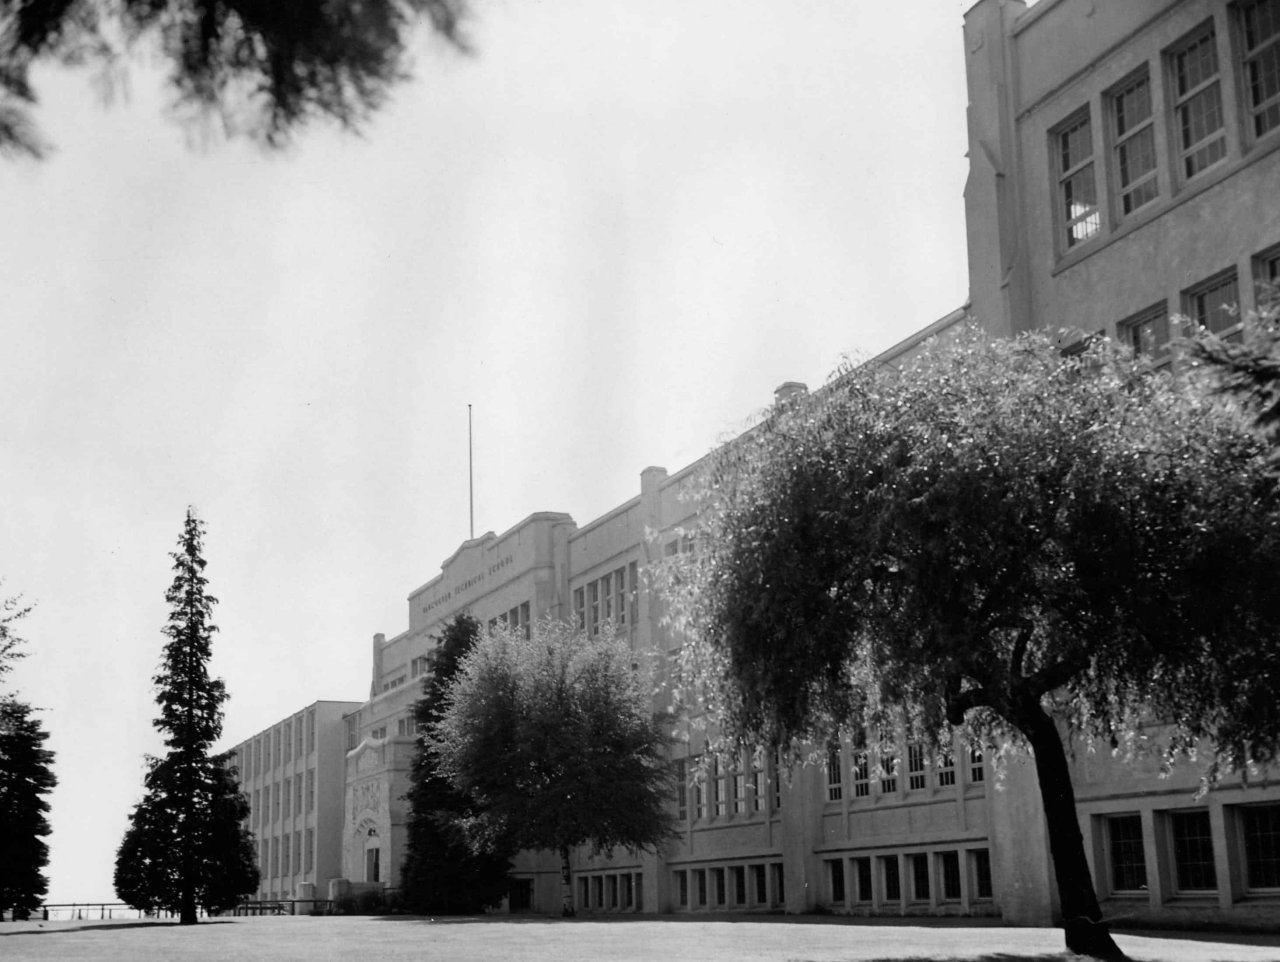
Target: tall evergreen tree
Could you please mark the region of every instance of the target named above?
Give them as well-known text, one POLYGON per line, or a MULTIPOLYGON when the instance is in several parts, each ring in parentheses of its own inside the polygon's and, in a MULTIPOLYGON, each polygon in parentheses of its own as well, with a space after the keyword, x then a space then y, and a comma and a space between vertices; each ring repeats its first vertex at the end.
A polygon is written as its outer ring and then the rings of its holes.
MULTIPOLYGON (((401 895, 409 909, 426 914, 473 914, 499 903, 507 891, 507 875, 510 863, 506 853, 475 853, 457 826, 458 819, 474 816, 469 798, 455 790, 449 781, 439 774, 437 760, 424 742, 420 740, 411 775, 411 788, 406 797, 410 804, 407 832, 406 858, 402 867, 401 895)), ((419 731, 424 731, 441 720, 443 695, 456 674, 461 658, 473 647, 482 632, 478 620, 464 612, 444 625, 430 670, 422 681, 423 697, 415 703, 414 716, 419 731)))
POLYGON ((48 860, 48 848, 43 839, 51 831, 46 815, 50 807, 45 797, 57 783, 51 769, 53 754, 43 744, 48 736, 29 706, 11 697, 0 697, 0 827, 0 909, 12 909, 16 917, 25 916, 40 905, 47 891, 47 881, 43 872, 48 860))
POLYGON ((204 526, 189 508, 177 552, 173 552, 175 578, 165 597, 172 609, 163 632, 168 638, 160 671, 154 678, 160 712, 153 725, 165 735, 166 757, 149 760, 145 798, 136 806, 117 855, 114 881, 119 898, 144 910, 164 909, 178 913, 181 924, 195 924, 199 905, 213 911, 229 908, 257 888, 259 877, 254 861, 252 837, 243 824, 248 814, 248 802, 237 789, 229 753, 210 755, 211 746, 221 736, 223 704, 228 696, 223 681, 209 677, 207 668, 215 626, 210 618, 216 599, 207 593, 202 552, 204 526))

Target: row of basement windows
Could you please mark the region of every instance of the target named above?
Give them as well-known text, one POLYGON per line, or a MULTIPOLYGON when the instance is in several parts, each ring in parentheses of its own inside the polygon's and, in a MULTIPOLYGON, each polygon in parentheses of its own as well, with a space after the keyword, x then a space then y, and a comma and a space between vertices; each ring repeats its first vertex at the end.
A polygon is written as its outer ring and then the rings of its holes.
POLYGON ((631 561, 628 565, 618 568, 574 589, 572 594, 575 623, 578 630, 585 631, 591 636, 597 635, 604 625, 611 623, 620 630, 635 625, 638 619, 638 563, 631 561))
POLYGON ((828 899, 833 905, 863 906, 874 909, 889 907, 897 909, 910 904, 929 905, 991 900, 993 896, 989 849, 980 849, 901 853, 831 859, 825 861, 828 899))
POLYGON ((577 879, 577 907, 582 910, 596 910, 643 911, 642 872, 625 872, 608 874, 580 875, 577 879))
MULTIPOLYGON (((1240 305, 1240 287, 1237 269, 1230 267, 1183 291, 1181 297, 1181 312, 1194 328, 1204 328, 1229 340, 1239 339, 1240 305)), ((1117 323, 1117 337, 1136 352, 1150 357, 1158 362, 1167 359, 1173 330, 1167 301, 1163 300, 1117 323)), ((1272 299, 1280 290, 1280 245, 1275 245, 1252 258, 1253 279, 1261 302, 1272 299)))
POLYGON ((782 862, 731 865, 691 869, 676 869, 673 873, 674 899, 677 909, 728 908, 771 908, 784 906, 785 900, 784 872, 782 862))
POLYGON ((1154 852, 1159 868, 1168 874, 1162 889, 1166 897, 1216 895, 1224 881, 1219 878, 1215 846, 1224 844, 1232 874, 1237 876, 1234 894, 1242 896, 1280 896, 1280 803, 1224 806, 1225 836, 1215 839, 1208 809, 1178 810, 1100 816, 1099 890, 1114 895, 1146 895, 1151 883, 1145 828, 1155 842, 1154 852))
POLYGON ((311 708, 304 717, 300 715, 285 721, 269 732, 255 739, 246 749, 244 758, 237 756, 234 760, 242 779, 268 772, 275 766, 289 762, 295 757, 301 759, 316 749, 316 712, 311 708))
POLYGON ((260 840, 258 852, 258 866, 262 879, 289 877, 314 871, 315 838, 313 829, 309 828, 304 831, 298 831, 260 840))
POLYGON ((1050 132, 1056 191, 1056 226, 1061 254, 1103 233, 1105 223, 1115 228, 1162 196, 1167 197, 1227 160, 1238 142, 1241 154, 1264 142, 1273 143, 1280 129, 1280 0, 1243 0, 1226 7, 1162 53, 1158 65, 1145 64, 1101 95, 1101 112, 1105 122, 1099 131, 1090 104, 1078 110, 1050 132), (1099 191, 1099 167, 1105 168, 1108 191, 1099 191), (1100 154, 1095 145, 1100 139, 1106 146, 1100 154), (1224 77, 1223 63, 1231 67, 1224 77))
POLYGON ((315 769, 308 769, 304 776, 300 775, 267 785, 260 789, 253 789, 249 821, 250 827, 257 827, 304 813, 313 811, 315 807, 315 769))

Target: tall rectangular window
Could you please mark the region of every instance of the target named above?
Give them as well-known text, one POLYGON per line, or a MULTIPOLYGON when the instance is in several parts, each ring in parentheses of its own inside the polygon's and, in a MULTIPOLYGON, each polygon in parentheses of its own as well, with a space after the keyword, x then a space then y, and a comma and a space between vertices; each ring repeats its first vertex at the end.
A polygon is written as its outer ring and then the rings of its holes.
POLYGON ((605 622, 612 622, 614 615, 614 592, 613 588, 612 573, 603 575, 600 581, 600 591, 602 602, 602 620, 605 622))
POLYGON ((920 744, 910 744, 907 751, 908 769, 908 789, 913 790, 925 789, 927 785, 927 778, 925 770, 925 753, 924 746, 920 744))
POLYGON ((1173 103, 1175 126, 1182 176, 1190 179, 1224 158, 1226 153, 1226 141, 1216 37, 1211 24, 1169 52, 1169 60, 1175 95, 1173 103))
POLYGON ((588 612, 587 627, 589 635, 594 636, 599 633, 600 625, 600 584, 597 580, 589 583, 587 589, 588 612))
POLYGON ((620 627, 628 624, 628 607, 626 591, 626 568, 618 568, 613 575, 613 580, 616 596, 614 601, 617 622, 620 627))
POLYGON ((306 773, 306 811, 309 812, 313 811, 315 806, 315 773, 314 769, 309 769, 306 773))
POLYGON ((633 561, 628 565, 628 590, 630 614, 630 620, 633 625, 638 624, 638 563, 633 561))
POLYGON ((943 899, 949 901, 958 901, 961 897, 961 878, 959 852, 954 851, 939 852, 938 859, 938 868, 941 881, 942 890, 941 894, 943 899))
POLYGON ((880 857, 884 896, 885 901, 901 901, 901 884, 899 859, 897 855, 880 857))
POLYGON ((739 769, 735 769, 733 776, 733 812, 736 814, 745 814, 747 809, 746 775, 739 769))
POLYGON ((834 903, 845 903, 846 896, 843 859, 832 859, 826 861, 828 872, 830 895, 830 901, 834 903))
POLYGON ((302 870, 302 832, 299 830, 294 832, 293 843, 293 874, 299 874, 302 870))
POLYGON ((1110 857, 1111 890, 1118 892, 1135 892, 1147 890, 1147 883, 1141 815, 1129 815, 1113 816, 1106 819, 1108 848, 1110 857))
POLYGON ((286 762, 290 761, 292 757, 292 721, 287 721, 284 726, 282 739, 284 752, 283 761, 286 762))
POLYGON ((1057 170, 1059 216, 1064 248, 1068 249, 1094 236, 1100 230, 1101 220, 1098 205, 1093 158, 1092 130, 1089 112, 1085 108, 1053 133, 1057 170))
POLYGON ((585 592, 584 588, 580 587, 573 590, 573 600, 576 623, 579 631, 584 630, 586 626, 585 611, 585 592))
POLYGON ((785 875, 783 863, 772 863, 774 890, 774 904, 779 905, 785 905, 786 901, 785 894, 785 875))
POLYGON ((732 886, 732 895, 734 904, 741 905, 747 905, 746 867, 740 865, 729 868, 732 886))
POLYGON ((897 792, 898 786, 898 760, 896 755, 883 750, 880 757, 880 766, 882 771, 880 781, 880 794, 893 794, 897 792))
POLYGON ((694 819, 702 819, 707 815, 706 807, 707 778, 705 771, 696 771, 693 781, 694 819))
POLYGON ((870 758, 865 730, 860 729, 854 732, 851 761, 851 777, 853 785, 853 794, 855 798, 869 797, 871 792, 870 765, 870 758))
POLYGON ((726 879, 725 868, 717 868, 711 869, 714 901, 716 905, 721 906, 726 905, 727 897, 726 879))
POLYGON ((1210 821, 1208 811, 1170 812, 1169 820, 1172 839, 1177 889, 1181 891, 1207 891, 1216 890, 1217 886, 1210 821))
POLYGON ((1139 355, 1159 360, 1168 356, 1170 344, 1170 328, 1167 308, 1164 301, 1117 323, 1117 329, 1119 340, 1139 355))
POLYGON ((853 871, 854 889, 854 898, 857 903, 869 903, 873 900, 872 885, 872 861, 870 857, 858 857, 851 860, 851 866, 853 871))
POLYGON ((290 835, 286 832, 281 838, 281 857, 280 874, 286 876, 291 875, 290 862, 290 835))
POLYGON ((952 749, 948 747, 940 750, 935 760, 936 772, 936 782, 938 787, 950 787, 956 785, 955 757, 952 749))
POLYGON ((304 871, 308 873, 314 871, 314 829, 308 828, 305 835, 306 841, 304 871))
POLYGON ((699 907, 708 905, 706 870, 698 869, 694 871, 695 890, 697 899, 696 903, 699 907))
POLYGON ((287 819, 291 814, 292 792, 292 778, 285 778, 283 785, 283 817, 287 819))
POLYGON ((679 870, 674 873, 676 882, 678 904, 683 907, 687 907, 689 902, 688 879, 687 871, 679 870))
POLYGON ((1238 304, 1239 300, 1237 277, 1234 269, 1229 269, 1184 292, 1184 311, 1195 324, 1215 333, 1220 333, 1236 325, 1239 320, 1238 304))
POLYGON ((1127 216, 1158 196, 1158 178, 1150 80, 1145 69, 1140 76, 1133 77, 1110 95, 1113 149, 1121 216, 1127 216))
POLYGON ((753 881, 754 895, 754 901, 756 904, 763 905, 768 903, 766 868, 764 864, 755 864, 750 867, 753 881))
POLYGON ((993 891, 990 860, 990 854, 988 849, 978 849, 970 851, 970 859, 975 896, 979 899, 989 899, 993 897, 993 891))
POLYGON ((913 901, 928 901, 930 897, 930 884, 928 864, 929 860, 927 854, 921 853, 907 856, 911 873, 912 897, 913 901))
POLYGON ((308 711, 307 720, 307 753, 316 751, 316 710, 312 709, 308 711))
POLYGON ((763 759, 761 751, 754 751, 752 757, 750 783, 751 811, 758 812, 764 810, 764 782, 763 759))
POLYGON ((1246 106, 1252 121, 1252 132, 1255 137, 1261 137, 1280 127, 1280 0, 1253 0, 1237 5, 1243 51, 1243 68, 1247 100, 1246 106))
POLYGON ((713 784, 713 798, 714 812, 716 816, 724 816, 727 812, 727 777, 718 754, 713 759, 713 771, 715 776, 713 784))
POLYGON ((827 787, 827 795, 828 801, 839 801, 843 798, 841 761, 839 745, 833 744, 828 746, 826 767, 827 787))
POLYGON ((982 747, 974 746, 969 749, 969 781, 974 784, 984 782, 984 761, 982 747))
POLYGON ((1246 869, 1246 884, 1250 890, 1280 888, 1280 804, 1243 806, 1238 810, 1246 869))

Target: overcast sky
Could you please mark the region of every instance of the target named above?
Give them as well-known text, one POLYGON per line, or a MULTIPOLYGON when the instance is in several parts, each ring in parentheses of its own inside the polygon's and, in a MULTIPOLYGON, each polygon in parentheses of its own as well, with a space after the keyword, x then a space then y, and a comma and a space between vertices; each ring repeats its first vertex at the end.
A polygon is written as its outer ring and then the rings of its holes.
POLYGON ((317 126, 282 154, 206 136, 167 117, 162 78, 136 62, 111 105, 86 71, 40 72, 38 121, 57 149, 45 162, 0 162, 0 591, 37 605, 21 628, 29 653, 13 682, 42 712, 56 757, 50 900, 112 900, 113 855, 141 789, 145 752, 159 751, 151 678, 158 666, 173 551, 189 504, 208 522, 206 555, 218 626, 212 670, 228 682, 227 748, 314 700, 367 698, 372 634, 407 628, 406 594, 432 577, 468 533, 467 403, 475 410, 475 530, 502 532, 536 510, 568 511, 581 525, 638 493, 643 467, 681 468, 742 427, 787 379, 819 385, 847 353, 875 354, 967 300, 963 215, 965 94, 960 1, 915 0, 909 5, 827 0, 538 0, 476 0, 472 58, 420 36, 414 77, 359 138, 317 126))

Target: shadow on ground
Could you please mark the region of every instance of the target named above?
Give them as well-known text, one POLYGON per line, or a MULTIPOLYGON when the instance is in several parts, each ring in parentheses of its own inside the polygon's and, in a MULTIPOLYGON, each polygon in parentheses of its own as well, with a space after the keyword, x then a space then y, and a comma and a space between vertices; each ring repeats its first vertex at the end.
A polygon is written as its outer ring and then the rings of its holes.
MULTIPOLYGON (((39 923, 37 928, 29 928, 18 931, 5 931, 0 927, 0 937, 9 937, 51 935, 75 933, 90 931, 120 931, 141 928, 176 928, 181 926, 179 922, 142 920, 135 922, 111 922, 95 925, 59 926, 58 922, 39 923)), ((199 926, 233 924, 230 919, 207 919, 199 923, 199 926)))
POLYGON ((465 916, 388 915, 371 917, 374 921, 439 925, 516 924, 548 925, 588 923, 625 925, 645 922, 675 925, 688 924, 727 923, 747 925, 754 924, 835 925, 840 926, 946 928, 1015 928, 998 919, 951 917, 863 917, 832 915, 741 914, 735 913, 715 914, 710 913, 694 915, 596 915, 586 914, 570 917, 552 915, 496 914, 465 916))

